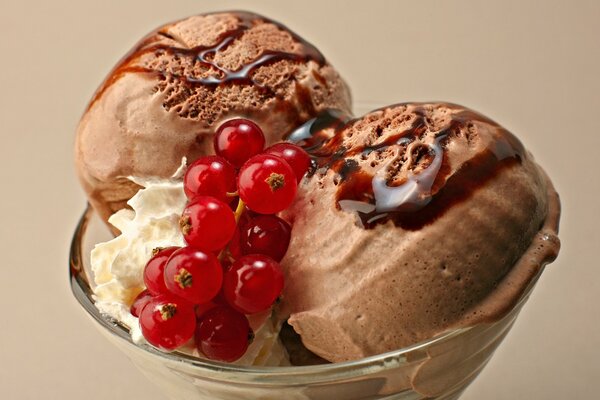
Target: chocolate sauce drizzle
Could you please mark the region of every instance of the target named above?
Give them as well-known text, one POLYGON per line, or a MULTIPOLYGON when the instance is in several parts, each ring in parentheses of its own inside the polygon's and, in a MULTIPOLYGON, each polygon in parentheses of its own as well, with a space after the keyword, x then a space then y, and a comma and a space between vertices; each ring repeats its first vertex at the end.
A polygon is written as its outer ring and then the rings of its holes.
POLYGON ((344 130, 356 122, 336 111, 326 111, 293 132, 288 138, 304 147, 313 159, 314 167, 311 173, 324 175, 328 169, 336 172, 334 180, 338 186, 336 200, 338 209, 356 214, 362 227, 368 229, 391 220, 396 226, 409 230, 416 230, 436 220, 454 205, 466 200, 472 193, 507 167, 522 162, 525 153, 522 144, 509 132, 500 128, 492 146, 473 156, 451 175, 451 169, 447 159, 445 147, 451 137, 474 121, 498 126, 494 122, 475 112, 461 108, 459 112, 453 114, 449 126, 434 134, 433 144, 426 144, 416 140, 427 131, 425 108, 419 104, 413 112, 417 115, 408 129, 389 136, 381 143, 371 146, 359 146, 349 149, 343 146, 344 130), (405 179, 401 183, 388 182, 387 173, 395 158, 390 159, 373 175, 360 168, 359 163, 352 157, 358 155, 368 156, 372 151, 382 151, 392 147, 404 147, 409 163, 415 149, 420 150, 426 158, 425 166, 419 170, 409 170, 405 179))
POLYGON ((317 114, 314 118, 310 119, 290 133, 284 140, 293 142, 301 146, 311 154, 317 155, 324 143, 329 141, 351 121, 351 118, 340 110, 332 109, 325 109, 317 114))
MULTIPOLYGON (((243 84, 257 84, 251 77, 252 73, 259 67, 282 60, 290 60, 298 62, 306 62, 310 60, 314 60, 321 65, 325 65, 325 58, 315 47, 295 34, 291 33, 295 41, 302 43, 305 52, 300 54, 280 51, 273 51, 269 50, 265 51, 254 60, 244 65, 239 69, 234 71, 221 67, 213 61, 214 55, 218 52, 223 51, 232 43, 252 27, 258 16, 254 14, 244 13, 237 12, 236 15, 240 21, 240 27, 234 30, 225 33, 220 37, 220 41, 216 46, 199 47, 193 48, 190 52, 197 55, 197 59, 200 63, 213 68, 221 72, 221 77, 210 76, 210 77, 196 79, 189 77, 185 77, 188 81, 205 85, 219 85, 228 82, 237 82, 243 84)), ((268 22, 277 26, 281 29, 289 31, 286 27, 279 23, 265 18, 260 18, 264 22, 268 22)))
POLYGON ((229 12, 236 17, 239 22, 236 28, 222 33, 217 39, 217 44, 209 46, 199 46, 189 49, 166 44, 154 43, 157 35, 176 40, 165 30, 151 33, 143 40, 122 59, 96 93, 88 106, 88 110, 106 90, 110 86, 125 74, 131 72, 138 73, 142 72, 156 74, 163 77, 170 76, 181 79, 193 85, 199 85, 214 87, 234 82, 238 84, 249 85, 268 91, 273 95, 277 94, 253 80, 253 73, 259 68, 283 60, 290 60, 296 62, 307 62, 311 60, 322 66, 326 64, 326 60, 318 49, 280 23, 259 15, 243 11, 229 12), (272 24, 291 35, 295 42, 300 44, 300 50, 296 53, 268 50, 264 51, 253 60, 246 63, 236 70, 230 70, 220 65, 214 61, 216 54, 224 51, 233 43, 258 23, 265 23, 272 24), (214 74, 205 77, 179 76, 168 72, 132 64, 143 55, 165 53, 174 56, 193 58, 201 65, 209 68, 214 74))

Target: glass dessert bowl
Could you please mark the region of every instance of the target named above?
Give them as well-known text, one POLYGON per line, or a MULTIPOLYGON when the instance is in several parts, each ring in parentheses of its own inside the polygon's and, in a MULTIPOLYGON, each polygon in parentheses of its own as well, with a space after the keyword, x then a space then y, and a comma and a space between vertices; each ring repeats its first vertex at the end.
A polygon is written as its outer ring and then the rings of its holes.
POLYGON ((100 313, 94 304, 90 252, 94 245, 112 238, 112 233, 90 206, 81 217, 73 238, 70 256, 70 282, 74 296, 103 335, 126 354, 138 368, 170 398, 175 399, 292 399, 320 400, 333 398, 343 400, 382 399, 456 399, 480 372, 510 329, 544 269, 540 268, 515 306, 502 318, 494 322, 450 331, 436 337, 405 348, 353 361, 310 366, 246 367, 200 359, 178 352, 166 353, 147 345, 137 345, 132 340, 128 329, 117 321, 100 313))

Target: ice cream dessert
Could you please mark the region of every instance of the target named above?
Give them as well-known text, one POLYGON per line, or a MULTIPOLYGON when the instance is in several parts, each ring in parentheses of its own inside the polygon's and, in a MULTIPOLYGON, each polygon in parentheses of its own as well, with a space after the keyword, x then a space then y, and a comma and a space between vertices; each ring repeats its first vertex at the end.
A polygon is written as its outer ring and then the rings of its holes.
MULTIPOLYGON (((165 26, 148 35, 115 68, 95 94, 78 128, 76 147, 77 168, 92 207, 121 234, 96 248, 91 256, 96 307, 129 327, 136 344, 146 340, 156 347, 246 365, 287 365, 289 352, 291 363, 316 363, 352 360, 405 347, 454 329, 497 321, 512 309, 543 265, 557 257, 559 202, 551 183, 518 139, 495 122, 464 107, 443 103, 407 103, 386 107, 354 119, 350 117, 350 95, 345 83, 315 48, 279 24, 254 14, 235 12, 197 16, 165 26), (215 346, 215 334, 226 319, 236 325, 235 338, 222 336, 215 346), (263 148, 286 138, 305 150, 283 149, 263 148), (241 142, 235 135, 261 130, 260 137, 241 142), (269 279, 255 278, 266 264, 271 270, 269 279), (244 278, 255 297, 241 295, 244 278), (244 347, 233 352, 223 343, 244 347), (186 158, 180 174, 171 175, 186 158), (249 229, 242 216, 250 218, 249 229), (148 278, 151 267, 158 271, 148 278)), ((427 369, 423 366, 407 385, 416 387, 427 369)))
POLYGON ((350 93, 344 81, 316 48, 279 23, 249 12, 225 12, 195 16, 160 27, 143 38, 115 67, 96 92, 80 122, 76 135, 75 157, 80 180, 91 204, 104 220, 124 206, 140 187, 127 176, 169 178, 186 156, 191 162, 202 155, 212 154, 212 139, 216 126, 232 117, 247 117, 264 128, 267 144, 279 141, 294 128, 326 108, 335 108, 350 112, 350 93))
POLYGON ((287 274, 282 310, 306 347, 320 356, 334 362, 355 359, 397 349, 435 336, 447 330, 495 321, 511 309, 542 266, 556 258, 559 246, 557 235, 559 208, 558 197, 550 181, 516 137, 493 121, 464 107, 442 103, 407 103, 384 108, 353 120, 337 113, 324 113, 289 136, 305 147, 314 158, 313 172, 300 187, 294 206, 283 213, 292 226, 292 238, 283 266, 287 274))

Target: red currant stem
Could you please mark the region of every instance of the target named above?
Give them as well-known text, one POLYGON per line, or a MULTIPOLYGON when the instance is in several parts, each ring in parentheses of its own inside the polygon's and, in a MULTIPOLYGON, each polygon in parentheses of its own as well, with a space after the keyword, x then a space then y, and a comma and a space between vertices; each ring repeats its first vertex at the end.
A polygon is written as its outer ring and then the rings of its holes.
POLYGON ((219 262, 221 263, 231 257, 230 255, 229 246, 226 246, 219 254, 217 258, 218 258, 219 262))
MULTIPOLYGON (((240 222, 239 221, 245 210, 245 203, 240 199, 238 199, 238 204, 234 214, 236 224, 240 222)), ((221 263, 225 260, 229 260, 230 261, 234 260, 229 250, 229 246, 226 246, 219 254, 217 258, 221 263)), ((228 197, 231 193, 227 193, 228 197)), ((236 194, 237 196, 237 191, 236 194)))
POLYGON ((245 210, 245 203, 240 199, 238 200, 238 204, 236 210, 234 214, 236 223, 239 223, 239 221, 245 210))
MULTIPOLYGON (((235 218, 236 224, 240 222, 239 221, 245 210, 245 203, 240 199, 238 199, 238 204, 234 214, 235 218)), ((218 256, 218 261, 222 262, 227 259, 231 261, 234 260, 229 250, 229 246, 226 246, 220 253, 218 256)), ((231 193, 227 193, 228 197, 231 193)), ((237 196, 237 191, 236 194, 237 196)))
POLYGON ((239 192, 237 191, 233 192, 227 192, 226 195, 228 197, 235 197, 239 196, 239 192))

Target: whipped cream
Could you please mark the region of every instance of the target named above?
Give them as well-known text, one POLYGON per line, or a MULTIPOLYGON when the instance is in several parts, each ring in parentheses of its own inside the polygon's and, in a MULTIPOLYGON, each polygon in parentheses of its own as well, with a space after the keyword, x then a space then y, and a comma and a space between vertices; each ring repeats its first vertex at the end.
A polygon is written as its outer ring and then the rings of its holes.
MULTIPOLYGON (((179 228, 179 219, 187 201, 180 178, 184 170, 185 158, 181 167, 170 180, 128 178, 143 188, 127 202, 131 209, 122 209, 111 216, 108 222, 121 231, 120 235, 109 241, 97 244, 91 253, 91 268, 94 273, 96 306, 100 312, 118 320, 130 329, 132 340, 138 344, 145 343, 137 318, 130 313, 130 307, 137 295, 144 290, 143 272, 147 261, 151 258, 153 249, 159 247, 186 246, 179 228)), ((244 356, 235 363, 241 365, 289 365, 287 354, 278 337, 282 322, 273 319, 270 311, 250 316, 249 321, 255 333, 255 338, 244 356)), ((177 350, 199 357, 202 357, 192 344, 177 350)))

